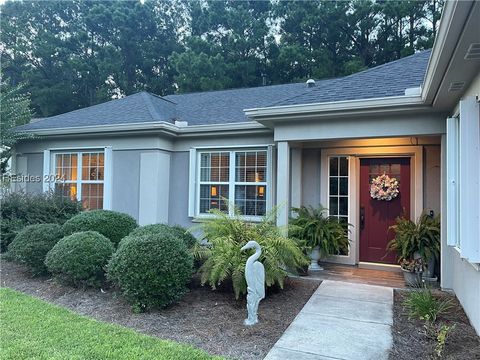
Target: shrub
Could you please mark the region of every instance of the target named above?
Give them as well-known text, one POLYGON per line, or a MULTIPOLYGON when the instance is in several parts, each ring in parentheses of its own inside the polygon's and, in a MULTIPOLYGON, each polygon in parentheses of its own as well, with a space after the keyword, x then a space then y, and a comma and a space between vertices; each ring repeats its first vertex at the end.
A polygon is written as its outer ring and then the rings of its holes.
POLYGON ((186 291, 186 285, 192 277, 192 258, 183 242, 179 239, 170 234, 152 234, 136 235, 132 234, 123 240, 122 244, 115 253, 109 263, 107 274, 108 278, 118 285, 124 295, 136 311, 141 311, 153 307, 164 307, 178 300, 186 291))
POLYGON ((37 224, 28 226, 21 230, 9 245, 8 250, 8 257, 14 261, 28 266, 34 275, 44 274, 48 271, 44 263, 46 255, 63 236, 62 226, 55 224, 37 224))
POLYGON ((275 225, 275 210, 271 212, 258 223, 246 222, 236 208, 233 217, 219 210, 211 210, 215 217, 206 220, 200 225, 207 243, 203 245, 198 244, 193 248, 195 257, 205 261, 199 270, 202 284, 208 283, 214 289, 223 282, 231 280, 236 298, 246 293, 247 287, 244 275, 244 270, 246 262, 251 253, 239 250, 250 240, 254 240, 263 248, 259 261, 263 263, 265 270, 265 282, 267 287, 277 284, 282 288, 284 280, 287 275, 285 268, 295 269, 308 265, 308 261, 296 241, 282 235, 282 230, 275 225))
POLYGON ((93 210, 81 213, 68 220, 64 225, 64 232, 67 235, 77 232, 86 231, 95 231, 107 237, 116 246, 122 238, 126 236, 137 227, 136 221, 129 215, 123 213, 107 210, 93 210))
POLYGON ((28 225, 44 223, 51 223, 62 224, 69 219, 81 211, 81 204, 68 198, 64 198, 59 195, 52 192, 50 193, 33 194, 32 193, 7 193, 2 199, 2 205, 0 211, 1 220, 0 227, 1 238, 0 239, 0 250, 3 251, 7 249, 8 244, 13 241, 18 232, 28 225))
POLYGON ((104 267, 106 266, 114 251, 114 247, 109 239, 97 232, 93 231, 88 231, 84 232, 79 232, 63 238, 49 251, 46 257, 45 263, 49 271, 63 280, 74 285, 99 286, 104 278, 104 267))
POLYGON ((421 289, 409 292, 403 304, 410 317, 415 317, 428 322, 433 323, 437 320, 438 316, 447 312, 452 306, 452 302, 449 300, 442 300, 435 297, 430 289, 426 288, 421 289))
POLYGON ((188 249, 192 248, 197 242, 196 238, 184 228, 178 225, 158 224, 154 224, 152 225, 148 225, 136 228, 131 234, 137 236, 158 234, 161 235, 169 234, 183 241, 187 248, 188 249))

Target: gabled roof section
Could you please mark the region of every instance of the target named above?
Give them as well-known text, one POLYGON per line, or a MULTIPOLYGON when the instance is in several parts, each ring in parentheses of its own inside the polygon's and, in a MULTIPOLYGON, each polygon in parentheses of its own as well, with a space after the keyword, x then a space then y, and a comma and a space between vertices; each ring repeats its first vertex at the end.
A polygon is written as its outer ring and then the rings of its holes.
POLYGON ((30 123, 16 129, 22 131, 29 130, 63 128, 74 127, 140 123, 161 121, 173 123, 176 115, 176 105, 171 101, 147 92, 140 92, 129 96, 84 108, 55 116, 40 119, 36 119, 30 123))
POLYGON ((313 88, 293 97, 271 104, 271 106, 276 106, 306 104, 378 98, 381 98, 405 95, 405 89, 419 87, 422 85, 431 52, 430 50, 426 50, 401 59, 344 77, 335 79, 322 83, 318 84, 313 88))

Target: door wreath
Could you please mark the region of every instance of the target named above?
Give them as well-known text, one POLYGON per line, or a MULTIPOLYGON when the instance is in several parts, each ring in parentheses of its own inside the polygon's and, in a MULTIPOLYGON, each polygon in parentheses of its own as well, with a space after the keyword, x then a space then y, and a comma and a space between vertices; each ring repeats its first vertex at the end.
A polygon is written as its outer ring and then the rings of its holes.
POLYGON ((371 198, 379 200, 390 201, 395 198, 399 195, 399 183, 397 179, 393 177, 391 178, 385 174, 380 175, 373 179, 370 188, 370 194, 371 198))

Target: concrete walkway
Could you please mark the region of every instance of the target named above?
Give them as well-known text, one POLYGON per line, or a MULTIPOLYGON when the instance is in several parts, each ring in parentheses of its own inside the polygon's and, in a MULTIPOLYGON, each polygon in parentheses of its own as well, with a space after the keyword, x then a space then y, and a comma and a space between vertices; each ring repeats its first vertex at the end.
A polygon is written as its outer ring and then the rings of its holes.
POLYGON ((393 320, 392 312, 393 298, 393 289, 379 286, 324 280, 285 332, 266 356, 266 360, 287 360, 340 359, 349 360, 376 359, 374 360, 387 359, 392 343, 391 327, 393 320))

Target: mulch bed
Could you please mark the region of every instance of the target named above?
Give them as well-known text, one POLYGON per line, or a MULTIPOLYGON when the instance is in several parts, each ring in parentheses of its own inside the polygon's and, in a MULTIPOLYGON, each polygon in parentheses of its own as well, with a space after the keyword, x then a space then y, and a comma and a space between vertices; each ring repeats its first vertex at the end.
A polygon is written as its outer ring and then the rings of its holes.
MULTIPOLYGON (((437 359, 434 355, 434 350, 437 342, 435 338, 427 337, 424 327, 424 322, 416 319, 410 319, 402 306, 407 290, 395 290, 394 296, 393 323, 392 333, 393 337, 393 348, 390 354, 389 360, 433 359, 437 359)), ((447 314, 441 316, 437 319, 437 323, 446 323, 448 326, 455 325, 455 327, 448 335, 443 353, 441 359, 472 360, 480 359, 480 339, 471 325, 462 307, 454 295, 436 290, 434 294, 440 298, 445 298, 452 299, 454 306, 448 310, 447 314)))
POLYGON ((270 291, 266 298, 259 304, 259 324, 252 327, 244 327, 243 322, 246 316, 246 305, 245 300, 236 301, 232 292, 222 291, 212 291, 208 286, 202 287, 194 280, 190 286, 190 290, 179 303, 166 309, 153 311, 149 313, 136 314, 132 312, 130 307, 114 289, 103 290, 77 289, 62 285, 50 278, 32 278, 21 266, 2 260, 1 265, 1 286, 9 287, 70 309, 76 312, 102 321, 114 323, 135 329, 143 333, 192 345, 203 349, 210 353, 237 359, 262 359, 282 334, 319 285, 320 281, 293 279, 287 279, 283 291, 270 291))

